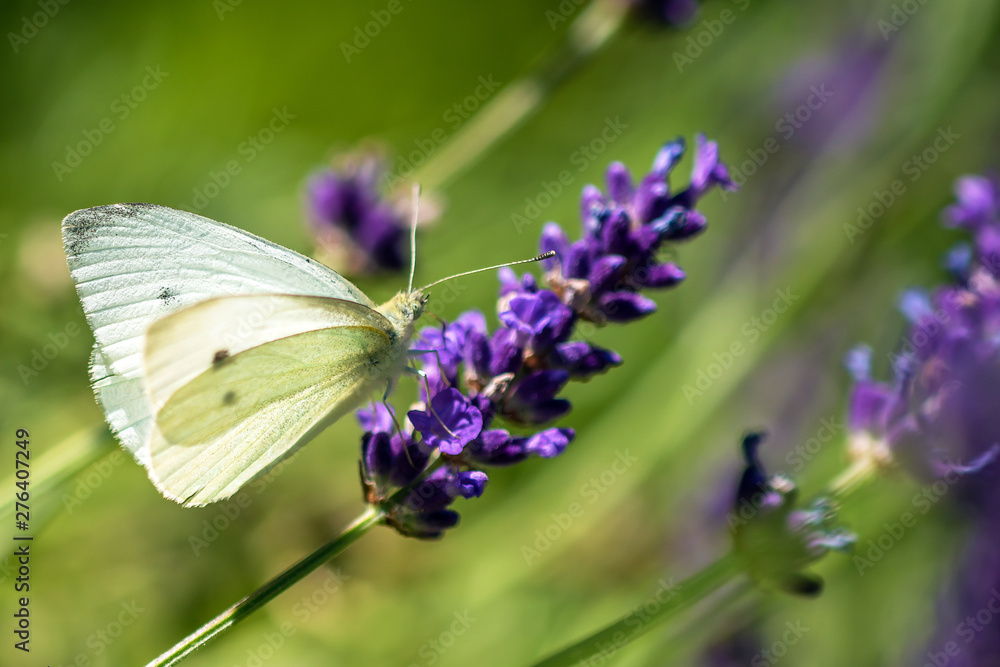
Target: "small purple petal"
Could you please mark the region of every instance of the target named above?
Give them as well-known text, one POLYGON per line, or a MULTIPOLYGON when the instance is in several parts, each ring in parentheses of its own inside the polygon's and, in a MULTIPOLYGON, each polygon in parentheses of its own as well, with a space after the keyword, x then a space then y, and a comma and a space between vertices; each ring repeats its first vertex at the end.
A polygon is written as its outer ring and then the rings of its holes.
POLYGON ((468 399, 452 386, 437 393, 430 402, 433 410, 423 411, 416 410, 408 412, 408 418, 416 430, 422 434, 428 447, 440 449, 443 453, 454 455, 460 454, 464 446, 481 433, 483 422, 482 415, 478 409, 470 403, 468 399))
POLYGON ((647 271, 637 271, 635 276, 636 282, 640 287, 655 288, 664 288, 676 286, 685 279, 686 275, 683 270, 675 264, 671 263, 652 265, 647 271))
POLYGON ((588 278, 592 295, 599 295, 616 287, 621 287, 623 276, 622 270, 626 264, 625 258, 619 255, 610 254, 602 257, 594 264, 588 278))
POLYGON ((621 291, 607 293, 601 296, 598 301, 601 312, 609 321, 622 323, 636 320, 655 312, 656 308, 655 302, 639 294, 632 292, 621 291))
POLYGON ((575 436, 573 429, 565 428, 551 428, 540 432, 528 438, 524 448, 526 452, 545 458, 552 458, 562 453, 575 436))
POLYGON ((608 192, 610 199, 620 205, 631 201, 633 193, 633 187, 631 174, 625 165, 620 162, 613 162, 607 169, 606 177, 608 192))

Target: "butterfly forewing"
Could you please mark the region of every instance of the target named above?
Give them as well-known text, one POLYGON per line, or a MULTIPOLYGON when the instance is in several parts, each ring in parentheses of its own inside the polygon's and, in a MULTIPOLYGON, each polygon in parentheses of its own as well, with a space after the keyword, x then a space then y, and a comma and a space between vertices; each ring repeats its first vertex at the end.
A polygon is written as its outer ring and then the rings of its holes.
POLYGON ((242 230, 190 213, 150 204, 115 204, 73 212, 63 221, 63 237, 69 268, 96 340, 91 373, 95 392, 113 431, 142 464, 148 465, 148 445, 153 425, 153 416, 144 392, 144 337, 148 328, 163 316, 212 297, 271 294, 312 295, 346 300, 371 308, 375 305, 355 286, 322 264, 242 230))

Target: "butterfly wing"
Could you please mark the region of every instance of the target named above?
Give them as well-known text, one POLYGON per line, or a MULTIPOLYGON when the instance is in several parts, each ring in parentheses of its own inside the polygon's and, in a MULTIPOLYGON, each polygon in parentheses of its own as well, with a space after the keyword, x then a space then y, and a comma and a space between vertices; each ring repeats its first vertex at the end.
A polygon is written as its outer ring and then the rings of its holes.
POLYGON ((146 356, 149 394, 156 416, 150 447, 150 476, 164 495, 187 505, 200 505, 223 499, 300 447, 326 426, 363 402, 393 374, 402 355, 400 343, 390 323, 376 311, 349 301, 311 297, 223 297, 195 305, 155 322, 147 337, 146 356), (254 328, 242 330, 239 323, 265 308, 273 311, 254 328))
POLYGON ((374 304, 355 286, 322 264, 242 230, 190 213, 150 204, 116 204, 73 212, 63 221, 63 237, 69 268, 96 341, 92 356, 91 377, 95 392, 113 430, 141 464, 148 465, 148 444, 153 428, 153 414, 144 393, 143 366, 143 338, 150 325, 163 316, 203 300, 224 296, 274 293, 323 296, 353 302, 373 309, 374 304))

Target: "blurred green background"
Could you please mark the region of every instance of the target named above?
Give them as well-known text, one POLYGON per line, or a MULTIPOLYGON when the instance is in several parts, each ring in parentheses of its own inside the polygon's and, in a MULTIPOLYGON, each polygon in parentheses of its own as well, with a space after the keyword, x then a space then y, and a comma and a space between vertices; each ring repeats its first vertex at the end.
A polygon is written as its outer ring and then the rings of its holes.
MULTIPOLYGON (((663 140, 703 131, 720 142, 723 159, 746 176, 742 193, 705 199, 710 229, 675 253, 690 277, 680 289, 656 296, 661 310, 639 323, 597 331, 592 340, 622 353, 624 366, 569 391, 578 438, 563 457, 494 472, 484 498, 460 504, 462 524, 441 542, 425 544, 380 528, 185 665, 524 665, 609 621, 721 554, 729 542, 725 514, 739 472, 738 437, 747 426, 768 426, 773 436, 762 455, 772 468, 796 476, 807 493, 819 491, 845 464, 842 430, 799 471, 786 454, 818 434, 825 418, 841 424, 848 381, 841 356, 859 340, 876 346, 876 372, 884 376, 904 329, 893 305, 900 289, 942 280, 939 257, 961 234, 940 229, 938 215, 957 176, 995 166, 1000 98, 996 3, 982 0, 942 2, 708 2, 684 30, 631 23, 548 97, 540 111, 443 191, 444 215, 421 239, 416 282, 533 253, 542 222, 553 219, 577 234, 579 190, 619 159, 642 175, 663 140), (573 170, 574 183, 518 235, 511 221, 564 169, 573 170), (580 172, 573 152, 599 135, 609 117, 628 127, 580 172), (586 511, 533 559, 523 552, 575 501, 586 511), (898 178, 906 190, 861 234, 845 231, 898 178), (781 121, 823 84, 833 95, 790 135, 781 121), (777 290, 791 290, 794 307, 751 336, 745 326, 770 308, 777 290), (922 168, 912 161, 949 130, 959 136, 922 168), (728 365, 699 396, 684 393, 713 363, 728 365), (636 463, 608 483, 610 466, 625 451, 636 463), (747 352, 726 363, 724 352, 740 341, 747 352), (758 159, 769 137, 780 150, 758 159)), ((348 63, 340 47, 386 3, 182 1, 160 6, 121 2, 60 4, 34 33, 23 24, 47 3, 3 2, 0 222, 0 425, 3 480, 12 474, 14 431, 30 430, 33 462, 102 419, 86 380, 91 340, 65 266, 59 236, 60 218, 78 208, 124 201, 147 201, 191 210, 196 194, 233 159, 242 169, 199 212, 309 254, 301 202, 303 180, 339 149, 373 137, 406 154, 438 128, 453 133, 445 113, 489 75, 505 85, 536 67, 566 38, 566 23, 549 24, 560 2, 410 2, 348 63), (288 124, 253 155, 240 147, 269 123, 276 109, 288 113, 288 124), (66 344, 35 376, 19 372, 52 338, 66 344), (56 167, 88 134, 101 140, 68 171, 56 167)), ((11 648, 12 581, 2 573, 0 665, 141 665, 334 534, 362 510, 357 478, 358 427, 346 419, 326 432, 265 483, 248 488, 249 505, 227 520, 224 505, 186 510, 160 497, 130 457, 105 458, 33 503, 32 654, 11 648)), ((781 660, 788 665, 915 665, 933 628, 936 599, 963 538, 961 522, 942 504, 861 577, 848 557, 830 556, 818 568, 829 584, 818 601, 757 592, 726 611, 699 616, 675 631, 654 632, 614 657, 619 665, 701 664, 704 647, 749 627, 762 648, 780 639, 788 621, 809 629, 781 660)), ((865 491, 842 515, 864 542, 909 508, 915 484, 896 477, 865 491)), ((467 280, 458 299, 434 307, 446 319, 474 306, 492 314, 496 283, 486 275, 467 280)), ((403 277, 358 282, 378 302, 403 284, 403 277)), ((674 174, 683 183, 691 157, 674 174)))

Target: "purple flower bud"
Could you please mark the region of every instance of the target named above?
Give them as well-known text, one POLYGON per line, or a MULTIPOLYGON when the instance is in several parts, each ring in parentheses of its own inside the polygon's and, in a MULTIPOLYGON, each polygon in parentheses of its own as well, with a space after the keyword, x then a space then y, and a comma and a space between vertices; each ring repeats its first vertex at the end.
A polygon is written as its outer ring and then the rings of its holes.
POLYGON ((696 140, 695 165, 692 174, 690 187, 693 192, 693 198, 696 202, 706 191, 717 184, 724 189, 734 191, 738 187, 729 179, 727 166, 720 161, 717 142, 707 140, 704 134, 698 134, 696 140))
POLYGON ((518 342, 518 332, 511 329, 501 328, 495 332, 490 342, 490 352, 491 358, 489 368, 489 375, 496 376, 511 373, 515 373, 521 368, 523 349, 518 342))
POLYGON ((343 159, 344 166, 337 170, 325 170, 312 177, 307 186, 307 207, 312 230, 318 245, 333 257, 343 260, 350 271, 398 270, 403 267, 403 246, 406 236, 407 221, 397 208, 382 197, 378 185, 384 166, 380 157, 372 153, 343 159))
MULTIPOLYGON (((669 218, 665 224, 658 228, 664 230, 660 234, 661 241, 685 241, 703 232, 707 226, 707 220, 701 213, 695 210, 682 210, 678 214, 669 218)), ((670 211, 664 217, 672 215, 670 211)))
POLYGON ((666 178, 683 156, 686 150, 686 143, 682 136, 670 141, 666 142, 654 158, 651 175, 655 175, 661 181, 666 178))
POLYGON ((669 188, 662 176, 651 174, 643 179, 634 196, 632 203, 633 213, 640 224, 647 224, 662 216, 670 205, 669 188))
POLYGON ((488 479, 487 474, 481 471, 474 470, 470 471, 462 471, 457 473, 449 486, 449 490, 454 496, 468 499, 481 497, 484 492, 488 479))
POLYGON ((552 421, 566 414, 571 408, 569 401, 555 398, 556 394, 563 388, 569 379, 569 373, 561 370, 548 370, 531 373, 517 383, 504 407, 504 415, 518 423, 527 424, 540 424, 552 421))
POLYGON ((593 266, 589 276, 592 295, 599 295, 621 285, 624 279, 623 270, 626 264, 626 259, 619 255, 611 254, 600 258, 593 266))
POLYGON ((606 253, 621 254, 628 254, 632 247, 630 241, 631 222, 626 211, 620 208, 610 210, 610 215, 603 226, 601 234, 602 251, 606 253))
POLYGON ((664 288, 676 286, 685 279, 686 275, 683 270, 675 264, 671 263, 651 265, 646 271, 640 270, 635 272, 635 282, 639 287, 648 288, 664 288))
POLYGON ((565 428, 549 428, 529 437, 523 446, 528 454, 533 454, 543 458, 552 458, 562 453, 575 436, 573 429, 565 428))
POLYGON ((612 201, 620 205, 624 205, 630 202, 632 198, 633 192, 632 176, 626 166, 620 162, 613 162, 608 168, 606 174, 606 178, 608 194, 612 201))
POLYGON ((609 368, 621 365, 622 361, 621 357, 615 352, 598 347, 582 341, 573 341, 558 344, 547 357, 551 368, 565 370, 574 379, 587 380, 597 374, 604 372, 609 368))
POLYGON ((624 291, 605 293, 599 298, 598 303, 601 312, 608 321, 622 323, 636 320, 655 312, 656 308, 655 302, 637 293, 624 291))
POLYGON ((553 222, 549 222, 544 225, 539 245, 540 251, 544 253, 551 251, 556 252, 556 257, 544 260, 543 265, 546 270, 552 270, 558 264, 564 264, 568 255, 570 243, 564 230, 557 224, 553 222))
POLYGON ((406 486, 417 478, 429 460, 428 454, 408 436, 383 432, 367 432, 362 439, 362 453, 361 460, 364 477, 375 485, 381 496, 387 496, 390 488, 406 486))
POLYGON ((584 230, 596 229, 596 219, 600 213, 606 208, 606 203, 602 194, 596 186, 589 184, 584 187, 581 197, 581 216, 584 230))
POLYGON ((568 278, 586 278, 590 271, 591 262, 590 259, 592 254, 596 254, 592 245, 596 246, 595 241, 581 240, 573 243, 570 247, 565 264, 563 268, 563 275, 568 278))
POLYGON ((416 431, 420 432, 429 448, 436 448, 446 454, 456 455, 461 453, 463 447, 480 433, 483 425, 482 413, 456 389, 449 387, 437 393, 431 400, 431 410, 423 411, 413 410, 407 414, 416 431))
POLYGON ((393 417, 394 413, 382 403, 377 403, 368 408, 362 408, 357 410, 356 415, 358 422, 364 431, 389 433, 390 434, 394 432, 394 422, 393 417))
POLYGON ((522 461, 528 457, 523 445, 516 438, 512 438, 506 430, 500 429, 482 431, 479 437, 467 446, 464 453, 467 458, 475 464, 486 466, 505 466, 514 464, 522 461))
POLYGON ((975 175, 959 178, 955 185, 954 191, 958 201, 944 210, 943 218, 947 226, 959 227, 975 231, 986 225, 995 224, 1000 218, 1000 191, 996 182, 989 177, 975 175))
POLYGON ((569 335, 573 322, 573 311, 562 303, 556 294, 548 290, 542 290, 534 294, 517 294, 507 304, 508 310, 499 313, 500 320, 508 327, 518 333, 518 343, 534 350, 546 351, 554 344, 563 340, 569 335))

